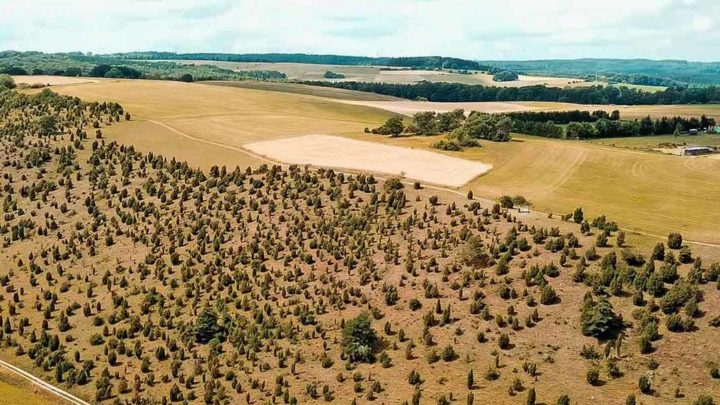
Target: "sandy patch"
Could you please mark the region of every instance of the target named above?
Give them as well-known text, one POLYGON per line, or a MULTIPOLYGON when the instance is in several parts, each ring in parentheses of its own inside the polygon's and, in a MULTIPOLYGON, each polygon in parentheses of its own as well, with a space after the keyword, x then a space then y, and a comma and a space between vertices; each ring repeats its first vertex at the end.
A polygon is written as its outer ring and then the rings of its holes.
POLYGON ((83 83, 95 83, 100 81, 92 78, 80 77, 52 76, 50 75, 24 75, 22 76, 13 76, 13 78, 17 84, 27 84, 31 85, 33 84, 56 85, 80 84, 83 83))
POLYGON ((297 137, 247 144, 243 146, 253 152, 280 161, 295 164, 308 164, 325 167, 373 172, 401 176, 423 182, 454 187, 460 187, 476 177, 485 173, 491 169, 491 165, 450 157, 442 154, 406 148, 325 135, 307 135, 297 137))

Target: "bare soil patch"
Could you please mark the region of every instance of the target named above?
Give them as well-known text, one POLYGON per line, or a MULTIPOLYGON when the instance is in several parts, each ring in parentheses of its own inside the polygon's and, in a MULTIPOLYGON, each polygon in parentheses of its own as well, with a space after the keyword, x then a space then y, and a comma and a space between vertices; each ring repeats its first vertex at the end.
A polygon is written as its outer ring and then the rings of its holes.
POLYGON ((247 144, 243 146, 256 153, 280 161, 297 164, 308 164, 325 167, 367 171, 397 175, 425 182, 453 187, 460 187, 476 177, 488 172, 493 166, 487 164, 446 156, 432 152, 379 144, 326 135, 307 135, 298 137, 247 144))

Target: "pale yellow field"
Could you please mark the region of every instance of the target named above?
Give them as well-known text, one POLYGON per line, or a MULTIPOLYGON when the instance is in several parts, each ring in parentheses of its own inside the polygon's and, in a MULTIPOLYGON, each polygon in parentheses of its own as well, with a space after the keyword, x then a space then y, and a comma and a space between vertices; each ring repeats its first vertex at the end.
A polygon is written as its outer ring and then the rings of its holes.
MULTIPOLYGON (((720 212, 714 209, 711 202, 720 200, 720 160, 704 158, 692 159, 624 149, 582 142, 558 141, 517 135, 511 143, 483 143, 482 147, 448 154, 493 165, 493 170, 462 188, 473 190, 476 195, 492 198, 505 194, 521 194, 527 197, 537 209, 558 214, 570 212, 577 207, 583 207, 589 217, 605 213, 626 228, 661 237, 672 231, 681 231, 687 239, 712 245, 720 243, 720 212)), ((363 134, 362 128, 378 126, 390 113, 365 106, 350 105, 311 96, 195 84, 141 81, 123 81, 61 87, 59 91, 89 99, 117 100, 135 115, 134 122, 115 125, 106 131, 109 138, 136 145, 139 149, 155 151, 189 161, 193 166, 206 167, 216 164, 248 166, 267 162, 243 152, 242 144, 297 135, 324 133, 401 146, 427 148, 438 139, 434 137, 404 137, 392 139, 383 136, 363 134)), ((626 107, 636 114, 675 114, 681 111, 716 115, 720 110, 717 106, 626 107)), ((576 108, 580 106, 565 104, 524 103, 533 108, 576 108)), ((597 106, 581 106, 592 111, 597 106)))
POLYGON ((51 404, 64 405, 68 403, 63 400, 51 394, 44 390, 31 384, 30 382, 3 369, 0 372, 0 405, 42 405, 51 404))
POLYGON ((341 100, 336 101, 349 104, 367 106, 388 110, 398 114, 411 115, 417 112, 426 111, 446 112, 456 109, 463 109, 467 111, 478 111, 488 113, 500 113, 520 111, 557 111, 580 110, 592 111, 601 110, 611 112, 615 110, 620 111, 622 117, 628 119, 641 118, 649 115, 654 118, 665 116, 699 117, 703 115, 720 120, 720 105, 716 104, 692 105, 641 105, 633 106, 611 105, 585 105, 569 103, 551 102, 526 102, 522 101, 498 102, 436 102, 401 100, 341 100))
POLYGON ((53 75, 22 75, 20 76, 12 76, 14 80, 17 84, 26 84, 30 85, 37 84, 42 84, 51 86, 88 83, 94 83, 104 79, 81 77, 51 76, 53 75))

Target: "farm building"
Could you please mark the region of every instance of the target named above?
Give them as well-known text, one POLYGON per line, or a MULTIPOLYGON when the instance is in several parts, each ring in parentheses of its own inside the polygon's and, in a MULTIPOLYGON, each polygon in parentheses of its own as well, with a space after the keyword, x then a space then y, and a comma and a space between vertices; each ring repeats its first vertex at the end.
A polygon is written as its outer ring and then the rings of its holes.
POLYGON ((696 156, 701 155, 710 154, 715 152, 715 149, 711 147, 705 146, 693 146, 685 148, 684 153, 685 156, 696 156))

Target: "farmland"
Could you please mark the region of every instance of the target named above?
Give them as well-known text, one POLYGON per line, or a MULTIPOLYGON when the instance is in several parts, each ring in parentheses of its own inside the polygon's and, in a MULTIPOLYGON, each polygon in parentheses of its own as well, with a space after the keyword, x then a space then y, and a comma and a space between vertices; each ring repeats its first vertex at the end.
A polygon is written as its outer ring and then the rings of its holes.
POLYGON ((517 87, 536 85, 543 85, 559 87, 572 86, 588 86, 596 83, 579 79, 555 77, 520 75, 519 80, 506 82, 498 82, 493 80, 493 75, 483 72, 458 73, 453 71, 443 70, 415 70, 400 68, 392 68, 377 66, 355 66, 333 65, 290 63, 263 63, 241 62, 203 61, 182 60, 177 62, 185 64, 209 64, 223 68, 238 71, 278 71, 284 73, 289 80, 308 81, 325 80, 324 75, 328 71, 340 74, 345 78, 333 80, 387 83, 410 84, 422 81, 439 82, 446 82, 492 86, 517 87))
MULTIPOLYGON (((604 213, 631 229, 655 235, 664 235, 673 230, 682 231, 688 239, 715 244, 720 243, 716 230, 720 217, 716 211, 695 209, 710 198, 719 198, 717 188, 707 186, 718 183, 720 176, 720 161, 703 158, 692 160, 581 142, 564 142, 517 135, 511 143, 483 143, 483 147, 447 154, 492 165, 494 169, 462 189, 471 189, 479 196, 495 198, 505 194, 525 195, 540 210, 564 214, 579 206, 595 214, 604 213)), ((109 139, 131 143, 141 150, 167 154, 190 162, 194 167, 259 165, 266 162, 243 152, 242 144, 290 136, 323 133, 400 146, 429 149, 434 137, 402 137, 393 139, 361 133, 364 127, 375 127, 389 115, 379 108, 393 109, 392 105, 403 105, 407 114, 428 108, 428 103, 400 101, 342 101, 363 104, 359 106, 315 96, 195 84, 126 81, 122 82, 87 84, 57 88, 61 92, 92 100, 112 99, 121 103, 138 119, 107 128, 105 132, 109 139), (193 137, 181 136, 171 128, 193 137)), ((661 106, 603 107, 621 109, 624 116, 706 114, 720 118, 718 106, 661 106)), ((554 103, 471 103, 470 108, 493 112, 528 109, 597 109, 601 107, 554 103)), ((469 105, 454 103, 443 107, 450 109, 469 105)))

